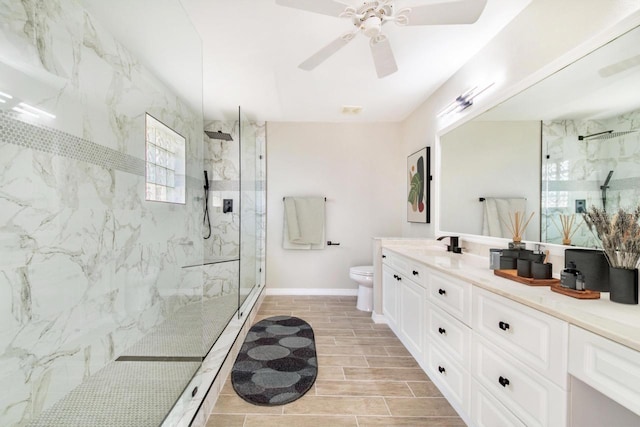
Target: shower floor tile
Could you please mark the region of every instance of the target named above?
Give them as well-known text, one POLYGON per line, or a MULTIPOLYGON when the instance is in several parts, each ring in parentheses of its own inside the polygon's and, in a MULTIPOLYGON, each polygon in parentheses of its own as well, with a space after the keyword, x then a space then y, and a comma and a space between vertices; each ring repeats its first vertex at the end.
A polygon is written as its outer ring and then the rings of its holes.
POLYGON ((148 334, 132 346, 123 352, 121 356, 147 356, 170 357, 204 357, 210 348, 226 326, 228 322, 237 310, 238 294, 230 294, 210 299, 202 303, 190 304, 177 311, 168 319, 156 327, 148 334))
POLYGON ((40 417, 28 424, 29 427, 69 427, 73 426, 110 427, 132 426, 141 427, 158 427, 183 391, 185 386, 199 367, 200 362, 112 362, 85 381, 52 407, 42 413, 40 417))

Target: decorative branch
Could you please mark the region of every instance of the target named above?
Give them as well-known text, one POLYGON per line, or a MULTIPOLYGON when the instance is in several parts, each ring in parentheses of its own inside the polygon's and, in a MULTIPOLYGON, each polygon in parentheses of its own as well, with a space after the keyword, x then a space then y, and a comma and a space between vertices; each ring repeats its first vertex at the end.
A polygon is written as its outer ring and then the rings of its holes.
POLYGON ((603 250, 610 265, 615 268, 635 269, 640 261, 640 226, 639 222, 640 216, 640 206, 636 208, 633 212, 628 212, 623 209, 619 209, 618 212, 611 216, 605 211, 592 206, 590 210, 582 215, 590 231, 594 232, 601 241, 603 250))

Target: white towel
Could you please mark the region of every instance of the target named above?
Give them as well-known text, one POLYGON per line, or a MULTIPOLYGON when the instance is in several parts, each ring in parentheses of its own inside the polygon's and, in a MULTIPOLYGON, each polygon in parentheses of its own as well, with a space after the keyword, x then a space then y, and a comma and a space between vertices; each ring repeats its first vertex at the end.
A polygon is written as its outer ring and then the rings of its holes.
POLYGON ((485 198, 484 203, 484 210, 482 235, 488 236, 508 238, 513 238, 512 234, 502 221, 509 221, 509 216, 516 212, 521 212, 526 213, 526 198, 485 198))
POLYGON ((285 197, 284 202, 285 211, 283 233, 283 248, 288 249, 320 249, 324 248, 325 231, 325 200, 321 197, 302 197, 304 198, 285 197))

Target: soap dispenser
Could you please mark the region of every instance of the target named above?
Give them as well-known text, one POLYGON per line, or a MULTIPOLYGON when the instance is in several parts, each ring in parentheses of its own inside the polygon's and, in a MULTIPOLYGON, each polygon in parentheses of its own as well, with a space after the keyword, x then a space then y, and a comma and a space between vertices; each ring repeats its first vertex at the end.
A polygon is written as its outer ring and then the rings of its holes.
POLYGON ((565 288, 576 289, 576 281, 578 276, 580 272, 578 271, 574 262, 569 262, 567 267, 561 273, 561 286, 565 288))

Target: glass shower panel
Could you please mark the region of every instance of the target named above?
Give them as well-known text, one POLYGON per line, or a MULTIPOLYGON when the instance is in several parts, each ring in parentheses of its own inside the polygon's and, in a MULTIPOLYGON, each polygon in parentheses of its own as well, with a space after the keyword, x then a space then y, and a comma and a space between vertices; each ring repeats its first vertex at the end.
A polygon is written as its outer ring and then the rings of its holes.
POLYGON ((256 129, 239 107, 240 137, 240 255, 240 269, 239 306, 240 308, 252 290, 258 284, 257 253, 257 247, 256 243, 258 234, 256 203, 257 205, 256 178, 257 166, 259 158, 256 147, 256 129))
MULTIPOLYGON (((202 342, 202 270, 181 268, 195 258, 202 264, 202 130, 201 41, 178 0, 169 0, 143 11, 126 1, 87 0, 80 2, 3 2, 3 16, 12 18, 0 25, 0 251, 0 425, 4 427, 92 425, 158 427, 191 380, 205 354, 202 342), (146 146, 145 112, 150 114, 186 139, 186 172, 171 177, 187 185, 185 204, 146 202, 146 146), (142 52, 130 36, 133 21, 140 34, 155 38, 163 58, 178 62, 196 88, 196 98, 188 98, 167 83, 170 79, 151 66, 153 52, 142 52), (187 45, 174 50, 161 41, 171 42, 174 32, 189 40, 187 45), (169 34, 156 23, 164 21, 157 16, 171 16, 173 32, 169 34), (30 34, 24 32, 34 22, 40 23, 30 34)), ((154 140, 164 150, 164 140, 154 140)))

